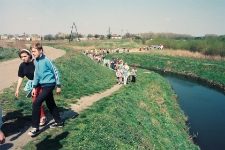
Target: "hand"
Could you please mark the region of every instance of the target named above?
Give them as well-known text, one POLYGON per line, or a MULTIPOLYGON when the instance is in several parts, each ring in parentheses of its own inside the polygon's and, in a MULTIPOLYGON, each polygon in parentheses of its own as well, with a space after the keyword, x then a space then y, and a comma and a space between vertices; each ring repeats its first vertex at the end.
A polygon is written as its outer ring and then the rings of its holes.
POLYGON ((56 93, 59 94, 61 93, 61 88, 56 87, 58 88, 56 88, 56 93))
POLYGON ((5 137, 4 133, 0 130, 0 144, 4 144, 5 142, 5 137))
POLYGON ((35 88, 33 89, 31 94, 33 95, 31 96, 36 96, 37 93, 35 88))
POLYGON ((15 97, 18 98, 19 97, 19 93, 18 89, 15 93, 15 97))

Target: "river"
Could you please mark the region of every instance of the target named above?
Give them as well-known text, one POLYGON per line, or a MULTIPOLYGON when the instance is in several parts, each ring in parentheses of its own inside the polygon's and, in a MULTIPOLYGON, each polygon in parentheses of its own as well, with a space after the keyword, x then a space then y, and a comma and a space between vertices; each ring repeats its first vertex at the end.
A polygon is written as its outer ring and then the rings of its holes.
POLYGON ((178 96, 178 100, 180 107, 184 112, 187 117, 188 115, 188 122, 187 124, 190 128, 190 135, 198 135, 194 142, 203 150, 225 150, 225 95, 203 84, 195 82, 185 78, 172 76, 167 74, 162 74, 160 73, 163 77, 169 81, 172 86, 174 91, 178 96))

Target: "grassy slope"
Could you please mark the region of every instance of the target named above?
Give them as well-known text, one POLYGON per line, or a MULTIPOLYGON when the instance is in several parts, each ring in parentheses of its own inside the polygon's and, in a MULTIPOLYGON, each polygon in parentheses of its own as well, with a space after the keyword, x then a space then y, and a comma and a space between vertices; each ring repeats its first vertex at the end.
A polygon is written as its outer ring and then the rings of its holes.
MULTIPOLYGON (((176 96, 172 90, 169 83, 160 76, 152 72, 149 74, 141 73, 146 70, 139 69, 138 81, 134 84, 130 84, 124 87, 111 96, 103 99, 95 104, 89 109, 84 111, 75 119, 66 120, 64 129, 48 130, 47 132, 43 133, 34 141, 33 141, 23 148, 26 149, 70 149, 153 149, 151 148, 160 149, 198 149, 190 140, 188 134, 187 135, 188 130, 184 123, 184 114, 180 109, 176 101, 176 96)), ((115 73, 95 63, 88 58, 82 55, 76 55, 69 52, 65 56, 57 60, 57 65, 62 74, 63 92, 65 94, 56 97, 58 105, 62 107, 67 108, 68 103, 75 103, 76 99, 82 96, 105 89, 111 86, 115 83, 115 73)))
POLYGON ((149 67, 153 68, 172 72, 180 74, 185 75, 196 77, 200 77, 201 78, 209 81, 209 83, 215 83, 222 87, 225 87, 225 71, 224 73, 225 67, 224 62, 218 61, 206 60, 202 60, 191 58, 178 57, 165 55, 146 53, 142 54, 132 53, 128 53, 124 54, 120 54, 108 55, 109 58, 114 57, 123 58, 124 61, 129 63, 130 64, 135 64, 139 66, 149 68, 149 67))

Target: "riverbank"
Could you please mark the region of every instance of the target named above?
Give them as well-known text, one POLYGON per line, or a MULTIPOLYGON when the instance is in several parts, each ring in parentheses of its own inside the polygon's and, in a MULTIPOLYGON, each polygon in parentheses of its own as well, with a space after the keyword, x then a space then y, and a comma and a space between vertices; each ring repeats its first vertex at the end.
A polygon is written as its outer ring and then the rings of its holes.
POLYGON ((213 60, 208 60, 192 58, 187 58, 175 56, 165 55, 153 53, 140 53, 142 54, 134 53, 127 53, 125 54, 111 54, 106 56, 106 58, 121 58, 131 66, 135 65, 141 68, 149 69, 154 71, 158 71, 170 73, 172 74, 184 76, 199 81, 204 82, 218 89, 220 89, 221 92, 225 93, 225 71, 224 73, 225 68, 224 63, 223 61, 213 60))

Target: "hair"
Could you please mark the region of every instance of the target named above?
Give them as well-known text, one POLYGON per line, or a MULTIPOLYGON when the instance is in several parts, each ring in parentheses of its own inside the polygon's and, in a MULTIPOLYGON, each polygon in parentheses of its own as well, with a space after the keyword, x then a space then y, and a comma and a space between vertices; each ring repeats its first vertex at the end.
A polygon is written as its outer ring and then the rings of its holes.
POLYGON ((30 59, 32 59, 32 55, 30 51, 26 49, 21 49, 23 50, 20 50, 18 54, 21 59, 21 54, 23 53, 27 53, 29 55, 30 59))
POLYGON ((33 43, 32 45, 31 43, 30 50, 32 50, 34 48, 40 51, 41 49, 43 52, 43 48, 41 44, 39 43, 33 43))

